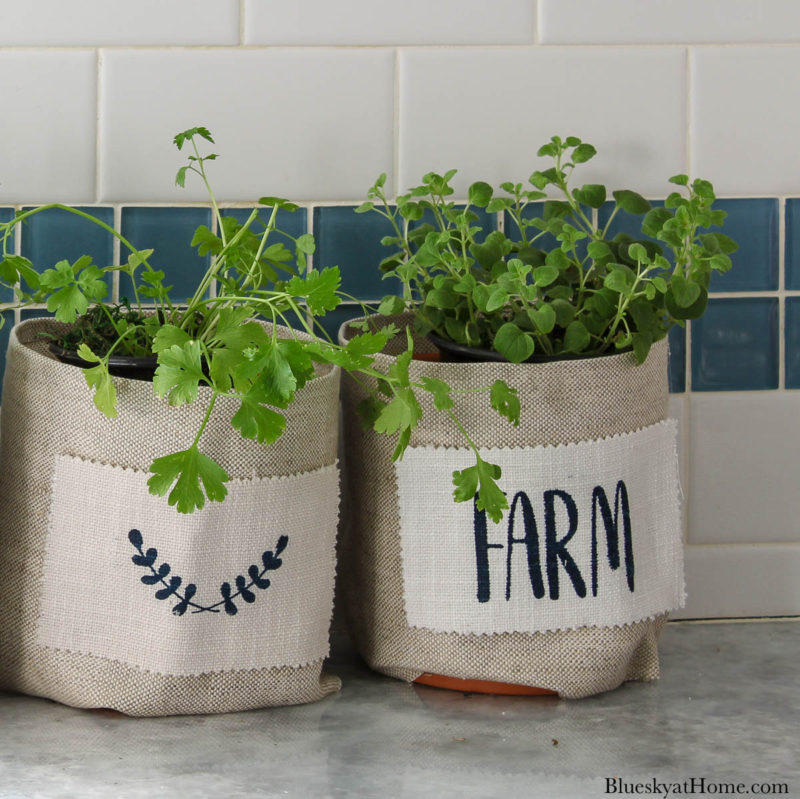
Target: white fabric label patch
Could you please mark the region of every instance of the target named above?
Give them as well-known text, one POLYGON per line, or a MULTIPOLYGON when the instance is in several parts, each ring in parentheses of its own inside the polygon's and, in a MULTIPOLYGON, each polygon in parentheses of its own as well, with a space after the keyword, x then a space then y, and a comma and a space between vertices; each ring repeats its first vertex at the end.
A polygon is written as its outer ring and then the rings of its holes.
POLYGON ((453 503, 452 473, 476 463, 470 449, 425 447, 409 448, 396 466, 402 545, 405 606, 408 626, 465 634, 548 631, 589 626, 616 626, 635 622, 678 607, 684 604, 683 550, 676 442, 677 421, 667 420, 636 432, 568 445, 481 450, 481 458, 502 468, 501 486, 511 506, 500 524, 495 524, 471 502, 453 503))
POLYGON ((110 659, 161 674, 190 675, 221 671, 306 665, 327 656, 334 584, 339 475, 335 465, 299 475, 248 480, 230 480, 224 503, 207 503, 203 510, 184 516, 147 490, 147 473, 59 455, 54 468, 51 511, 43 573, 37 644, 110 659))

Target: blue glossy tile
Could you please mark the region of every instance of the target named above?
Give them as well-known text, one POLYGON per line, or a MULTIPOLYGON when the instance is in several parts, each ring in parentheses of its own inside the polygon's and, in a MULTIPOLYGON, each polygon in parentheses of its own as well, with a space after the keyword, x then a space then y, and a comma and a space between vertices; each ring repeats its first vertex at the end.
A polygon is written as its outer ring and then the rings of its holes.
POLYGON ((40 318, 53 318, 55 315, 44 308, 27 308, 21 310, 21 321, 25 321, 29 319, 40 318))
POLYGON ((391 223, 376 213, 355 214, 353 206, 328 207, 315 208, 313 225, 317 248, 314 263, 316 268, 338 266, 342 276, 342 290, 361 300, 378 300, 386 295, 401 293, 400 282, 394 278, 384 279, 379 267, 380 262, 392 253, 392 249, 381 245, 382 237, 394 234, 391 223))
MULTIPOLYGON (((209 263, 208 256, 200 257, 190 244, 196 228, 200 225, 211 226, 211 213, 209 209, 178 207, 129 207, 122 210, 121 233, 138 249, 153 249, 154 253, 150 261, 152 267, 165 271, 165 284, 173 286, 169 296, 177 303, 184 303, 194 292, 209 263)), ((131 283, 125 275, 120 276, 120 297, 128 296, 132 300, 131 283)), ((129 253, 123 245, 120 258, 126 261, 129 253)))
POLYGON ((0 318, 2 321, 2 327, 0 327, 0 399, 2 396, 2 386, 5 370, 7 350, 10 332, 14 324, 14 315, 13 311, 0 312, 0 318))
MULTIPOLYGON (((3 207, 0 210, 0 223, 8 223, 13 217, 15 212, 13 208, 3 207)), ((0 302, 12 302, 14 298, 13 290, 0 287, 0 302)), ((15 233, 9 240, 7 246, 9 252, 14 252, 15 233)))
MULTIPOLYGON (((113 263, 113 235, 93 222, 62 209, 48 209, 29 217, 22 226, 21 253, 32 261, 37 270, 51 268, 57 262, 65 259, 72 263, 81 256, 90 255, 97 266, 106 267, 113 263)), ((109 227, 113 227, 114 219, 113 209, 109 207, 75 207, 79 211, 93 215, 109 227)))
POLYGON ((668 333, 669 353, 669 364, 668 371, 669 389, 671 393, 685 393, 686 363, 686 329, 674 324, 668 333))
POLYGON ((786 298, 785 317, 786 387, 793 389, 800 389, 800 297, 786 298))
MULTIPOLYGON (((65 259, 72 263, 82 256, 89 255, 96 266, 102 268, 113 264, 113 235, 96 224, 63 209, 49 209, 28 217, 21 229, 21 253, 30 260, 38 271, 51 268, 58 262, 65 259)), ((109 207, 76 207, 80 211, 91 214, 107 225, 113 228, 114 218, 113 209, 109 207)), ((111 298, 112 274, 105 275, 108 288, 107 300, 111 298)))
POLYGON ((794 290, 800 290, 800 199, 787 199, 785 209, 785 230, 786 234, 785 255, 785 284, 787 289, 794 290))
MULTIPOLYGON (((276 217, 277 230, 270 234, 267 241, 267 245, 282 243, 293 255, 296 248, 292 239, 296 239, 307 232, 307 210, 302 207, 293 212, 280 210, 276 217)), ((271 210, 262 207, 259 216, 251 225, 250 230, 257 235, 262 235, 270 218, 271 210)), ((223 216, 229 216, 235 218, 240 224, 244 224, 252 213, 252 208, 238 208, 236 209, 222 209, 223 216)), ((286 273, 278 274, 281 279, 287 277, 286 273)), ((293 261, 290 266, 295 266, 293 261)))
POLYGON ((718 200, 714 207, 727 212, 728 215, 722 228, 711 228, 712 232, 719 231, 735 240, 739 246, 738 250, 731 254, 732 268, 726 274, 713 273, 710 285, 710 291, 746 291, 773 290, 778 288, 779 257, 779 205, 777 199, 758 198, 718 200))
POLYGON ((691 367, 692 371, 692 388, 697 391, 754 390, 775 389, 778 385, 778 300, 773 298, 735 298, 731 299, 712 299, 704 316, 692 323, 691 367))
MULTIPOLYGON (((739 250, 731 255, 732 269, 723 275, 713 272, 710 285, 711 291, 752 291, 776 289, 778 285, 778 201, 774 199, 759 199, 718 200, 714 205, 728 214, 724 226, 711 228, 711 232, 723 232, 739 244, 739 250)), ((614 217, 608 230, 610 237, 622 232, 637 238, 652 241, 656 240, 641 233, 641 218, 620 210, 614 217)), ((600 226, 608 224, 614 204, 606 203, 598 212, 600 226)), ((672 254, 663 243, 657 242, 663 247, 665 256, 672 262, 672 254)), ((663 207, 663 201, 651 201, 652 207, 663 207)))

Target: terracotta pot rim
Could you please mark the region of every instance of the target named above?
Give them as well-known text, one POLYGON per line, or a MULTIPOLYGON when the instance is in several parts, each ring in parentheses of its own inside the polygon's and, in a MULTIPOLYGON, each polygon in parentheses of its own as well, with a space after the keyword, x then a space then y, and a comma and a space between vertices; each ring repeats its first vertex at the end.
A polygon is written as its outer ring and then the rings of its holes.
POLYGON ((429 673, 423 673, 413 682, 423 685, 468 693, 529 696, 558 695, 555 691, 538 687, 483 680, 457 678, 444 675, 429 673))

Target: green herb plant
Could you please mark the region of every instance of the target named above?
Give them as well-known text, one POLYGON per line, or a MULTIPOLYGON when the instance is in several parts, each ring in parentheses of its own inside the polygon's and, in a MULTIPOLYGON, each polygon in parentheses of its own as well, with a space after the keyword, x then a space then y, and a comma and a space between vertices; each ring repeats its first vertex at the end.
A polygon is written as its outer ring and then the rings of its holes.
POLYGON ((539 149, 538 156, 551 159, 551 167, 533 172, 527 184, 507 182, 500 185, 500 195, 485 181, 471 184, 466 206, 456 205, 450 183, 457 171, 425 174, 422 183, 391 203, 384 192, 385 174, 376 181, 358 212, 375 211, 389 220, 395 233, 382 241, 396 251, 381 263, 382 271, 402 281, 403 297, 386 296, 379 309, 385 315, 413 309, 418 331, 476 348, 492 349, 513 363, 540 358, 588 357, 632 349, 639 363, 644 361, 653 343, 665 337, 671 326, 699 317, 706 309, 711 273, 728 271, 737 244, 724 234, 709 229, 722 225, 727 213, 713 208, 714 190, 710 182, 677 174, 669 180, 679 188, 671 192, 662 207, 653 207, 644 197, 630 190, 609 191, 601 184, 571 185, 574 169, 594 157, 597 149, 576 137, 554 137, 539 149), (619 212, 641 217, 641 237, 609 233, 619 212), (505 213, 506 231, 483 230, 473 209, 505 213), (614 201, 605 225, 597 223, 597 211, 614 201), (541 214, 532 213, 540 201, 541 214))
MULTIPOLYGON (((713 208, 715 197, 712 183, 678 174, 669 180, 676 187, 658 208, 632 190, 609 191, 600 184, 572 185, 573 171, 596 155, 595 147, 575 137, 552 137, 537 153, 551 161, 550 167, 533 172, 527 183, 502 182, 499 194, 485 181, 470 185, 466 204, 456 204, 451 182, 457 171, 425 174, 420 184, 391 202, 385 192, 386 174, 377 179, 357 213, 376 212, 388 220, 394 232, 381 242, 395 250, 379 265, 385 274, 400 279, 403 296, 385 296, 378 311, 385 316, 412 311, 418 335, 429 334, 480 350, 492 350, 510 362, 598 356, 632 349, 638 363, 644 362, 652 345, 666 336, 672 326, 700 316, 707 306, 710 274, 729 270, 736 242, 713 229, 723 224, 726 212, 713 208), (641 217, 639 237, 610 232, 619 213, 641 217), (506 218, 506 230, 483 230, 477 210, 506 218), (613 202, 604 225, 598 222, 600 209, 613 202)), ((483 460, 467 433, 453 417, 476 455, 476 465, 454 474, 456 501, 470 500, 478 490, 478 507, 487 509, 496 522, 507 505, 497 483, 501 468, 483 460)), ((504 384, 493 387, 492 405, 518 424, 520 409, 516 392, 504 384)), ((427 381, 440 407, 448 409, 449 387, 441 381, 427 381)))
MULTIPOLYGON (((174 301, 164 272, 151 266, 152 249, 139 249, 100 219, 79 209, 54 203, 22 211, 0 226, 0 284, 16 291, 19 306, 44 303, 57 320, 71 325, 58 343, 77 352, 86 363, 85 376, 97 408, 111 420, 117 415, 116 391, 108 360, 114 354, 158 357, 153 383, 154 393, 174 407, 200 401, 206 408, 202 423, 186 449, 156 458, 150 467, 149 492, 163 496, 183 514, 202 508, 206 501, 223 501, 229 476, 223 467, 202 451, 202 437, 219 397, 233 398, 239 405, 230 423, 245 438, 269 445, 282 435, 287 421, 281 412, 293 402, 297 393, 315 374, 315 364, 332 364, 346 370, 360 381, 377 385, 364 405, 364 420, 377 431, 398 437, 395 458, 401 457, 423 412, 417 399, 421 391, 433 394, 435 407, 453 416, 449 386, 434 380, 410 381, 409 372, 413 342, 386 374, 375 367, 374 358, 399 331, 392 325, 376 333, 366 326, 343 347, 329 340, 319 321, 344 299, 355 299, 342 292, 339 268, 308 269, 308 258, 316 249, 312 235, 292 236, 276 226, 279 211, 294 212, 298 206, 282 198, 264 196, 243 224, 220 209, 210 184, 206 168, 218 155, 200 150, 214 139, 205 127, 196 127, 178 134, 173 141, 179 150, 189 149, 188 162, 177 172, 176 183, 182 187, 189 176, 201 180, 207 190, 217 227, 198 226, 191 243, 201 256, 209 256, 209 268, 200 275, 194 294, 181 304, 174 301), (13 231, 33 215, 57 208, 96 224, 118 239, 128 258, 121 265, 96 265, 88 255, 38 271, 31 261, 12 252, 13 231), (130 296, 115 304, 108 300, 108 274, 117 271, 130 296)), ((471 499, 478 489, 485 509, 498 521, 506 500, 493 481, 498 472, 479 459, 457 486, 458 499, 471 499)), ((497 411, 513 421, 517 413, 514 390, 499 382, 487 390, 497 411)))

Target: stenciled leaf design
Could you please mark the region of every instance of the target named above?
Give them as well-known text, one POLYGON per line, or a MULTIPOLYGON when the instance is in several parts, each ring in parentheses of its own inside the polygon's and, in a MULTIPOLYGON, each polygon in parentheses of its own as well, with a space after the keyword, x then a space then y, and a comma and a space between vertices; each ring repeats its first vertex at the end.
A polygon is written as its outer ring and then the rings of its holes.
POLYGON ((280 568, 283 563, 281 556, 288 544, 290 538, 284 534, 279 537, 274 550, 267 550, 262 553, 263 569, 252 563, 247 570, 249 581, 241 573, 235 577, 235 592, 228 581, 223 582, 220 587, 221 600, 211 605, 203 605, 192 601, 197 593, 196 583, 187 583, 181 594, 180 589, 183 583, 182 577, 174 574, 166 581, 172 570, 169 563, 163 562, 156 567, 158 552, 154 546, 144 550, 144 541, 141 531, 135 528, 129 531, 128 540, 137 551, 132 557, 132 562, 149 570, 148 574, 141 576, 140 581, 147 585, 162 584, 155 594, 155 599, 163 601, 173 596, 179 601, 172 609, 173 615, 182 616, 191 608, 193 613, 209 612, 218 613, 221 606, 229 617, 238 613, 238 608, 234 600, 238 598, 248 604, 253 604, 257 597, 252 588, 267 589, 272 582, 264 576, 267 571, 274 571, 280 568))

